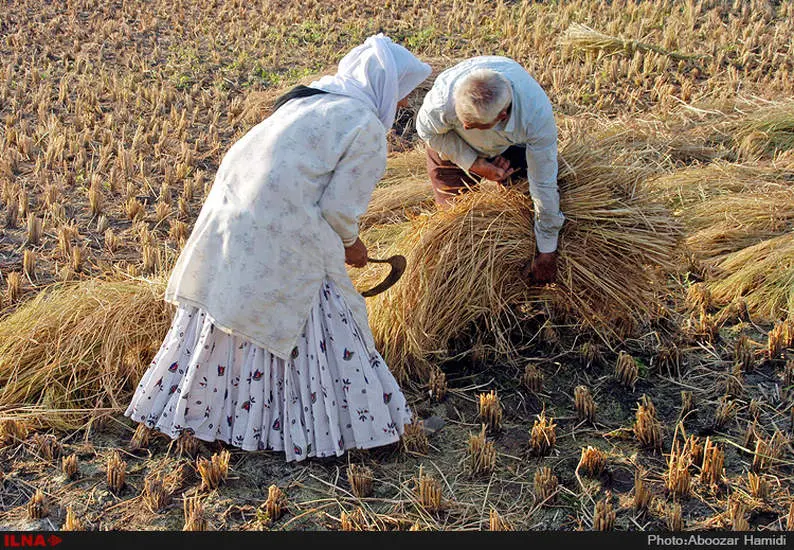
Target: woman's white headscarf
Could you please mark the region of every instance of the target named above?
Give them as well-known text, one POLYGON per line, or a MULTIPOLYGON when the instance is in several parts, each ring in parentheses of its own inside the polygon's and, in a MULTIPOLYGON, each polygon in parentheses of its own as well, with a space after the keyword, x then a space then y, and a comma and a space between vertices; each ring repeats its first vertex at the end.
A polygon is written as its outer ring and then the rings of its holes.
POLYGON ((381 33, 370 37, 343 57, 338 66, 337 73, 332 76, 325 76, 311 83, 310 87, 356 98, 364 102, 372 108, 387 130, 391 128, 395 118, 397 102, 406 96, 431 74, 431 66, 422 62, 402 46, 394 43, 381 33))

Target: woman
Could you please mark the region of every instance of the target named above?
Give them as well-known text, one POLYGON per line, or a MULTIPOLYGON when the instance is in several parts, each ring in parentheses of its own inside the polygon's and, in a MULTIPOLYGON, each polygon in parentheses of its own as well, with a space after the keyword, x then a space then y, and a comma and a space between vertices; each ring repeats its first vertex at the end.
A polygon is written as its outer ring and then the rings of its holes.
POLYGON ((367 263, 367 249, 358 237, 358 221, 386 167, 386 132, 392 127, 398 103, 430 74, 430 67, 381 34, 369 38, 342 58, 336 74, 311 83, 309 92, 283 97, 274 113, 235 143, 224 157, 211 190, 169 280, 165 298, 178 306, 170 331, 140 383, 125 414, 176 439, 184 431, 206 441, 220 440, 246 450, 283 450, 288 461, 343 454, 346 449, 376 447, 397 441, 412 417, 403 394, 375 347, 363 298, 355 291, 344 264, 360 267, 367 263))

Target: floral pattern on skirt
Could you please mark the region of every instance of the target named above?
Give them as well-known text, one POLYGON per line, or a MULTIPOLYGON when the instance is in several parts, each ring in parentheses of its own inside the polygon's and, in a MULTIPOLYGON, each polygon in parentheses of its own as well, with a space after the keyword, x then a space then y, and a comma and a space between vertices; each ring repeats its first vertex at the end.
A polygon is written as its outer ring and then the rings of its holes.
POLYGON ((164 342, 140 382, 125 415, 175 439, 185 431, 204 441, 220 440, 245 450, 283 450, 288 461, 299 461, 309 457, 341 456, 349 448, 365 449, 397 442, 412 418, 405 397, 381 356, 376 352, 370 356, 351 313, 332 282, 326 279, 301 336, 289 360, 280 359, 261 347, 217 329, 211 319, 202 309, 184 305, 179 307, 164 342))

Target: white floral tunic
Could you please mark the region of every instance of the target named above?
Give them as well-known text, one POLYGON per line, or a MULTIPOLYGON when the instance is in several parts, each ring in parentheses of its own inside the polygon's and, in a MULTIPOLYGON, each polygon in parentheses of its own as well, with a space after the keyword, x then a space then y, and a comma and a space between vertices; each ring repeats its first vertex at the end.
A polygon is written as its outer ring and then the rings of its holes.
POLYGON ((344 243, 353 243, 358 233, 357 219, 366 210, 372 191, 385 170, 387 150, 384 127, 373 111, 361 101, 341 95, 326 94, 290 101, 232 145, 222 161, 211 191, 171 275, 166 292, 166 301, 199 308, 212 316, 214 325, 233 335, 241 337, 283 359, 291 357, 325 278, 333 282, 350 310, 370 353, 375 351, 363 297, 354 288, 344 266, 344 243))

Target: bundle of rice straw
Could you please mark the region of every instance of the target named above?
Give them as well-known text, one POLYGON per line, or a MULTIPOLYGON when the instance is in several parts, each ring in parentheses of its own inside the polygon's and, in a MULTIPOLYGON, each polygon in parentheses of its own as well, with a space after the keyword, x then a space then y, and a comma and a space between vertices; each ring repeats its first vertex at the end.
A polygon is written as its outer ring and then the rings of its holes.
POLYGON ((92 280, 75 283, 66 283, 52 287, 0 320, 0 418, 27 418, 46 426, 67 429, 78 429, 99 412, 117 412, 126 407, 138 380, 160 345, 170 325, 172 314, 171 309, 163 300, 164 282, 160 280, 129 279, 125 280, 92 280))
POLYGON ((626 39, 605 34, 580 23, 572 23, 560 39, 560 44, 577 50, 590 51, 603 51, 607 53, 624 53, 632 56, 636 51, 645 52, 652 52, 667 56, 676 60, 688 60, 695 59, 700 56, 688 55, 677 52, 671 51, 655 45, 630 39, 626 39))
POLYGON ((360 228, 364 230, 377 225, 399 223, 420 212, 433 206, 433 196, 432 189, 426 177, 425 156, 425 150, 420 146, 407 152, 391 155, 387 163, 387 172, 373 193, 367 210, 360 220, 360 228))
POLYGON ((727 256, 717 263, 712 278, 706 283, 716 304, 726 307, 743 299, 751 315, 756 315, 756 320, 771 322, 788 317, 794 319, 794 232, 789 232, 748 247, 727 256))
POLYGON ((736 124, 733 133, 739 154, 746 160, 757 160, 765 156, 774 157, 780 153, 794 149, 794 100, 787 100, 762 107, 750 113, 736 124))
POLYGON ((707 268, 707 285, 717 305, 729 307, 742 298, 750 314, 759 320, 773 321, 790 314, 791 286, 793 279, 791 233, 794 225, 794 171, 790 169, 720 163, 679 171, 651 181, 648 185, 652 192, 667 202, 684 224, 686 233, 685 245, 707 268))
POLYGON ((370 323, 381 351, 398 377, 425 377, 431 359, 447 359, 455 348, 482 340, 493 358, 509 358, 523 346, 532 346, 532 335, 524 332, 540 317, 561 324, 574 324, 589 328, 608 341, 621 335, 621 329, 639 325, 657 313, 660 285, 665 273, 673 271, 679 227, 663 205, 650 201, 638 191, 635 171, 613 167, 584 144, 571 144, 561 150, 560 177, 561 207, 567 218, 560 242, 559 283, 553 288, 530 287, 521 275, 521 270, 535 254, 532 201, 524 192, 526 184, 507 190, 483 183, 478 190, 461 195, 449 209, 419 214, 383 254, 401 253, 407 256, 408 268, 402 279, 388 291, 368 301, 370 323))

